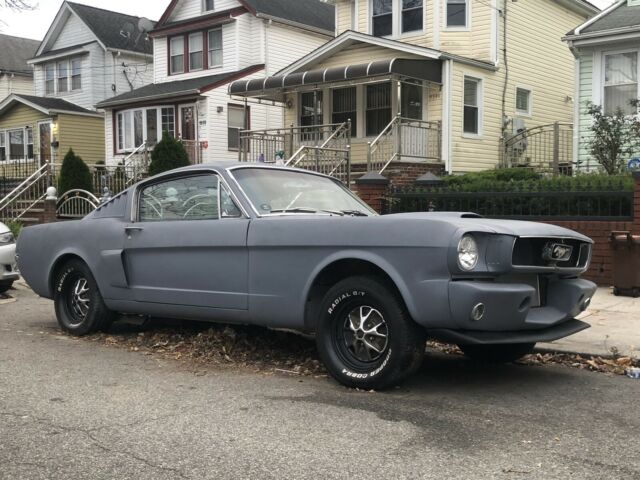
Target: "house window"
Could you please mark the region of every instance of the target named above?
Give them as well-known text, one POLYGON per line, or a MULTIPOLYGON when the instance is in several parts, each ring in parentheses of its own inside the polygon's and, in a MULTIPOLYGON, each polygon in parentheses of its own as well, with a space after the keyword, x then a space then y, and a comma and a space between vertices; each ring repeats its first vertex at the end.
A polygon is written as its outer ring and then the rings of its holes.
POLYGON ((170 136, 175 137, 175 119, 174 107, 149 107, 119 112, 116 117, 117 151, 122 153, 136 149, 146 142, 148 147, 152 147, 159 139, 158 132, 167 132, 170 136))
POLYGON ((637 113, 637 108, 631 103, 638 98, 638 56, 637 52, 628 52, 624 53, 612 54, 605 55, 604 108, 605 114, 610 115, 615 114, 619 109, 624 114, 629 115, 637 113))
POLYGON ((68 64, 67 60, 62 62, 58 62, 57 67, 57 75, 58 79, 57 86, 57 92, 59 93, 68 92, 68 64))
POLYGON ((55 94, 55 64, 45 64, 45 94, 55 94))
POLYGON ((184 56, 184 37, 175 37, 170 39, 170 73, 173 74, 178 73, 182 73, 185 71, 184 56))
POLYGON ((175 137, 175 112, 173 107, 161 108, 161 117, 162 115, 161 124, 161 129, 163 134, 168 133, 171 137, 175 137))
POLYGON ((6 161, 7 158, 6 153, 6 146, 5 133, 4 131, 0 131, 0 161, 6 161))
POLYGON ((446 22, 447 27, 460 28, 467 28, 468 10, 468 0, 446 0, 446 22))
POLYGON ((29 126, 25 127, 26 145, 27 157, 28 159, 32 159, 34 158, 33 135, 33 128, 29 126))
POLYGON ((356 87, 346 87, 332 90, 332 123, 336 124, 340 124, 351 120, 351 135, 356 137, 357 126, 356 87))
POLYGON ((223 58, 222 29, 220 28, 208 31, 208 64, 209 68, 213 67, 222 66, 223 62, 223 58))
POLYGON ((516 113, 524 115, 531 115, 531 91, 527 89, 518 87, 516 90, 516 113))
POLYGON ((248 111, 245 107, 236 105, 228 105, 228 150, 238 150, 240 143, 240 131, 248 129, 247 115, 248 111))
POLYGON ((205 12, 212 11, 215 9, 214 0, 204 0, 203 4, 203 8, 205 12))
POLYGON ((82 88, 81 69, 81 59, 71 59, 71 90, 79 90, 82 88))
POLYGON ((480 133, 480 103, 481 101, 480 96, 481 94, 480 89, 481 81, 482 80, 470 77, 464 77, 464 94, 463 131, 464 133, 477 135, 480 133))
POLYGON ((9 159, 21 159, 25 157, 25 133, 23 129, 18 129, 14 130, 8 130, 9 144, 9 159))
POLYGON ((402 33, 423 30, 423 0, 402 0, 402 9, 401 13, 402 23, 402 33))
POLYGON ((393 31, 393 0, 372 0, 373 5, 372 28, 373 35, 379 37, 392 35, 393 31))
POLYGON ((203 69, 203 33, 195 33, 190 35, 189 36, 189 71, 194 71, 203 69))
POLYGON ((314 91, 312 92, 305 92, 300 95, 300 102, 301 106, 300 113, 300 126, 308 126, 321 125, 323 122, 323 91, 314 91))
POLYGON ((381 83, 383 84, 366 85, 366 136, 374 136, 380 134, 391 121, 391 83, 381 83))

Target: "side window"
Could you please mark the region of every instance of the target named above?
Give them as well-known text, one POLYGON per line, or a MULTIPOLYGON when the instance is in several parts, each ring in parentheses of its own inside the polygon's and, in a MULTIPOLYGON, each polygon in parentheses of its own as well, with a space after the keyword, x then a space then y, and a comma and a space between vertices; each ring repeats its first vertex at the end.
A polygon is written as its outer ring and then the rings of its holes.
POLYGON ((218 200, 219 180, 216 175, 210 174, 171 179, 166 181, 150 185, 142 189, 139 196, 138 211, 138 217, 140 222, 161 221, 200 220, 219 219, 219 207, 218 200))

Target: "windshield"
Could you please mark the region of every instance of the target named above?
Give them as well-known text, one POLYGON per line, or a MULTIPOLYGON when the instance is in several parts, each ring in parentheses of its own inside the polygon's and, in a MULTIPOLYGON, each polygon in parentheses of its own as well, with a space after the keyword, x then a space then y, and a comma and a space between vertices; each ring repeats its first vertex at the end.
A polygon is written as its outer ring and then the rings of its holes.
POLYGON ((328 178, 312 174, 287 170, 263 168, 241 168, 233 170, 233 175, 258 213, 263 215, 287 213, 328 214, 367 216, 376 214, 368 206, 360 201, 338 182, 328 178))

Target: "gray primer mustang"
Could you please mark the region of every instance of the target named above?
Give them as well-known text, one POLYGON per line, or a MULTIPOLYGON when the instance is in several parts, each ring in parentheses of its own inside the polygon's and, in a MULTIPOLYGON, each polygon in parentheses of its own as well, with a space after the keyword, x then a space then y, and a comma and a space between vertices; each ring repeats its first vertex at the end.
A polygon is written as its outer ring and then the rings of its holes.
POLYGON ((184 168, 150 178, 124 191, 81 220, 24 228, 18 243, 19 270, 37 294, 53 300, 61 329, 78 336, 108 327, 117 313, 253 324, 315 332, 319 354, 332 376, 346 385, 364 388, 382 388, 397 384, 419 367, 427 337, 458 344, 466 355, 477 360, 512 361, 530 352, 536 342, 559 339, 589 326, 573 318, 588 307, 596 286, 578 277, 589 267, 592 240, 577 233, 556 226, 526 222, 491 220, 464 213, 421 213, 378 216, 334 179, 310 172, 270 166, 221 162, 184 168))

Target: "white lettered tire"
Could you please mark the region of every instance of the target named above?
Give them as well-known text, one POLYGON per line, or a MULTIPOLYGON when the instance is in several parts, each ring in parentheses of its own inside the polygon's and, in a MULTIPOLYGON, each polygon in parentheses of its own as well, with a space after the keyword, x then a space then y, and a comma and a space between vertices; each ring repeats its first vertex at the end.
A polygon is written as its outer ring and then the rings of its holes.
POLYGON ((355 276, 340 281, 329 290, 322 301, 317 325, 316 342, 320 357, 331 375, 339 382, 349 387, 367 389, 383 389, 397 385, 419 368, 424 354, 426 338, 425 331, 411 319, 402 300, 393 289, 383 279, 355 276))

